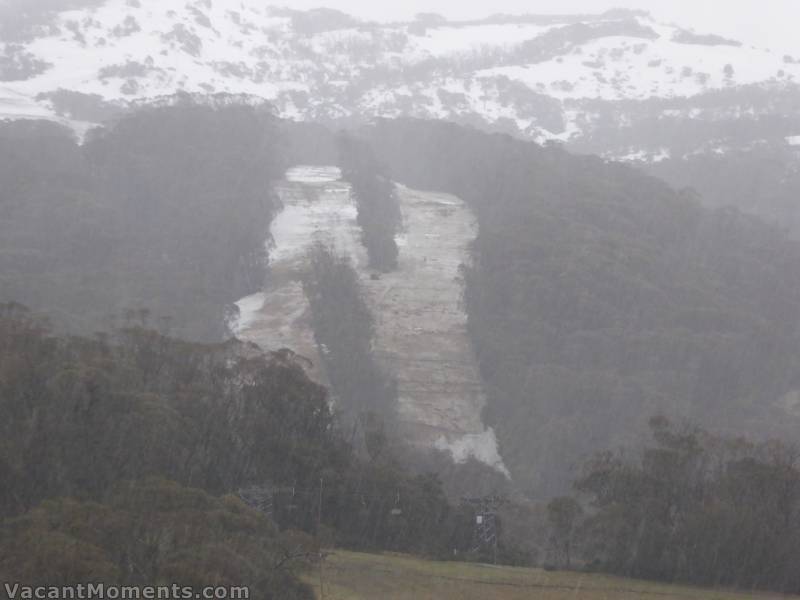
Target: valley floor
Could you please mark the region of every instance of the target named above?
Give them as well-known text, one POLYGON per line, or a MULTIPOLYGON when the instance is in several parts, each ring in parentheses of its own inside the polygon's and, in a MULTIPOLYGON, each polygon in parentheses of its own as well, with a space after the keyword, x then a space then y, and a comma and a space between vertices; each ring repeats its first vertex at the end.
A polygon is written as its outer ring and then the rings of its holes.
POLYGON ((319 574, 316 570, 306 576, 307 582, 315 587, 317 597, 326 600, 599 600, 653 599, 664 600, 731 600, 788 598, 777 594, 730 592, 660 584, 600 575, 565 572, 548 572, 543 570, 492 566, 452 562, 434 562, 401 555, 377 555, 337 551, 328 556, 324 564, 324 597, 319 592, 319 574))

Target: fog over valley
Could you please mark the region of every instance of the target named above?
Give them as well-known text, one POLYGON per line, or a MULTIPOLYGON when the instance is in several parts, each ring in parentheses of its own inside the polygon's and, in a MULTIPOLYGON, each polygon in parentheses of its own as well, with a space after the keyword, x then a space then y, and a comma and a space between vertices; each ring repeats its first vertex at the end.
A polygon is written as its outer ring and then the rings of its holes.
POLYGON ((272 5, 259 0, 0 0, 0 570, 6 597, 32 597, 37 586, 55 598, 84 597, 78 586, 103 584, 106 595, 189 597, 292 599, 765 598, 800 594, 800 44, 794 30, 800 10, 793 2, 542 1, 369 3, 353 0, 272 5))

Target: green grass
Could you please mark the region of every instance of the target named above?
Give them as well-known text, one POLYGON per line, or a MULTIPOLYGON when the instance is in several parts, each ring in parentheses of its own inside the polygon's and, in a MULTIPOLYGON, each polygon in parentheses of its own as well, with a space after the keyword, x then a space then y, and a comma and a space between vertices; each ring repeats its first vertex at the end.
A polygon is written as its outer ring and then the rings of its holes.
MULTIPOLYGON (((387 554, 381 555, 355 553, 336 550, 325 560, 323 570, 324 600, 617 600, 637 599, 670 600, 743 600, 748 598, 766 600, 787 597, 774 594, 748 593, 659 584, 602 575, 565 572, 548 572, 541 570, 460 563, 427 561, 407 556, 387 554)), ((321 598, 319 572, 315 571, 306 575, 306 581, 313 586, 321 598)))

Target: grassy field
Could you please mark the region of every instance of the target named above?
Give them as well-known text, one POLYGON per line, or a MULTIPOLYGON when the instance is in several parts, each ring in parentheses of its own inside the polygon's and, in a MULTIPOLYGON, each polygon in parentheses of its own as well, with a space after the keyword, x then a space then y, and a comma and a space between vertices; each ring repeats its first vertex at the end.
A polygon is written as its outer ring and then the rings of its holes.
MULTIPOLYGON (((748 598, 766 600, 787 597, 773 594, 742 593, 665 585, 600 575, 558 572, 548 572, 541 570, 427 561, 400 555, 377 555, 335 551, 324 562, 324 600, 624 600, 628 599, 681 600, 743 600, 748 598)), ((307 582, 314 585, 319 599, 319 573, 315 571, 306 575, 307 582)))

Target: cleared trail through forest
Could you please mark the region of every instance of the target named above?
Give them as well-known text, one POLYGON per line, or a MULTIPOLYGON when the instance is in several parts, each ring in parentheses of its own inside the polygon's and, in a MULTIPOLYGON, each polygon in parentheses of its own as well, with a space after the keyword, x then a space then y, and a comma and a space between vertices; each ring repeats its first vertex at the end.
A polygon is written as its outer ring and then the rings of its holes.
POLYGON ((296 167, 287 173, 286 180, 277 189, 284 207, 272 222, 268 286, 264 291, 239 301, 240 317, 233 329, 237 336, 270 351, 288 347, 311 361, 310 375, 327 386, 323 356, 326 351, 315 340, 309 307, 301 282, 310 248, 318 241, 350 259, 376 324, 373 351, 379 362, 398 383, 397 418, 403 437, 415 445, 449 451, 458 463, 473 457, 507 474, 493 430, 483 425, 482 414, 486 400, 477 364, 467 332, 467 318, 462 301, 464 284, 460 268, 469 262, 469 247, 477 234, 476 218, 460 199, 446 194, 418 191, 399 186, 397 192, 404 225, 397 239, 399 249, 398 268, 388 274, 370 271, 357 220, 358 211, 348 183, 341 180, 338 169, 331 167, 296 167))

